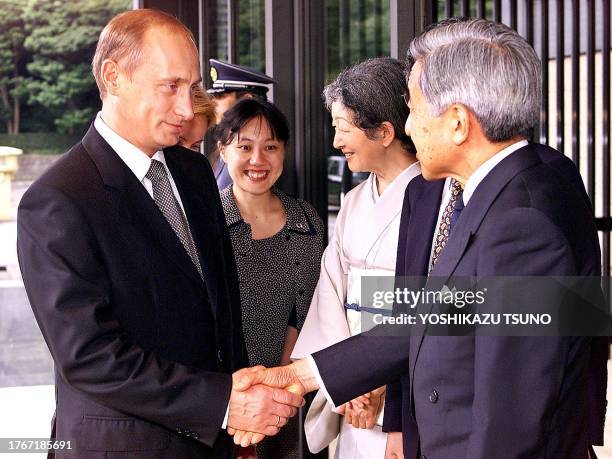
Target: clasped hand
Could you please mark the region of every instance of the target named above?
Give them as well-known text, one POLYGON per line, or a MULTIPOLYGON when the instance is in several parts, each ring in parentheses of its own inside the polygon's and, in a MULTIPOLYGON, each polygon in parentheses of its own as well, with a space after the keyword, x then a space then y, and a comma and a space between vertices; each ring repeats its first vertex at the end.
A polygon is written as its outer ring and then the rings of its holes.
POLYGON ((376 423, 378 417, 384 404, 386 386, 383 386, 348 402, 343 405, 335 412, 344 415, 346 422, 356 428, 367 429, 372 429, 376 423))
POLYGON ((303 394, 318 388, 308 374, 307 363, 303 361, 299 361, 287 366, 268 369, 262 366, 242 369, 233 374, 233 382, 230 398, 227 428, 228 433, 234 437, 234 443, 245 447, 260 442, 267 436, 276 435, 285 424, 298 412, 298 408, 304 405, 303 394))

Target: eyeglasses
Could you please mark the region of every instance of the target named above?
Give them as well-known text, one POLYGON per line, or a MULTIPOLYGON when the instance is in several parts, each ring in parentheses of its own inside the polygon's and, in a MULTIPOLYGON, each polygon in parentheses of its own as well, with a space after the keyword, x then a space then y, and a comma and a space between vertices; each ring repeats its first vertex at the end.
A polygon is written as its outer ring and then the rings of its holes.
POLYGON ((404 93, 403 92, 402 97, 406 105, 409 107, 409 98, 410 98, 408 93, 404 93))

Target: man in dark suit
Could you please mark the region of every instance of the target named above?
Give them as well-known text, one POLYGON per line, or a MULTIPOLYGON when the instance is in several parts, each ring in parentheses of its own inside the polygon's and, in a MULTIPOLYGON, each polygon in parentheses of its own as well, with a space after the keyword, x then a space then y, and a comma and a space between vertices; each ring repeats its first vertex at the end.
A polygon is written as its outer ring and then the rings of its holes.
MULTIPOLYGON (((437 229, 439 216, 448 204, 451 179, 428 181, 420 176, 410 182, 404 197, 397 252, 396 276, 400 279, 405 276, 427 276, 430 268, 430 260, 437 229)), ((407 372, 399 382, 388 384, 385 405, 385 416, 383 429, 388 433, 388 452, 415 451, 418 443, 418 430, 410 409, 410 378, 407 372)), ((593 398, 588 420, 591 437, 590 444, 603 446, 603 428, 605 416, 607 369, 606 363, 608 352, 607 338, 594 338, 591 351, 591 366, 589 372, 589 387, 588 396, 593 398)), ((582 197, 587 206, 592 207, 583 182, 576 165, 563 154, 545 145, 531 144, 530 146, 542 162, 549 166, 571 184, 582 197)))
POLYGON ((112 19, 100 36, 92 68, 102 99, 102 109, 86 136, 30 187, 20 203, 18 217, 18 254, 26 290, 35 315, 54 360, 56 371, 56 411, 52 435, 59 440, 71 440, 73 449, 67 457, 233 457, 233 444, 223 428, 242 428, 274 435, 304 400, 284 390, 260 386, 240 393, 232 389, 234 379, 251 370, 236 371, 247 365, 242 333, 236 269, 219 197, 211 169, 204 157, 176 145, 183 124, 193 117, 192 90, 201 83, 196 46, 189 31, 174 18, 153 9, 126 12, 112 19))
MULTIPOLYGON (((409 78, 410 112, 406 127, 416 146, 425 180, 453 178, 447 204, 439 217, 429 209, 425 220, 415 209, 420 200, 429 200, 436 210, 441 184, 434 185, 433 200, 422 183, 412 182, 407 191, 409 214, 407 238, 420 232, 423 243, 431 247, 431 235, 437 224, 438 229, 432 252, 422 251, 405 265, 406 272, 430 271, 431 279, 447 282, 459 277, 540 276, 598 276, 600 271, 599 247, 592 214, 583 194, 560 169, 542 161, 538 146, 528 144, 526 137, 539 118, 540 92, 540 62, 532 47, 511 28, 484 20, 451 20, 442 23, 413 40, 408 54, 416 61, 409 78)), ((404 393, 403 418, 411 421, 401 429, 413 436, 405 451, 407 457, 448 458, 516 458, 520 457, 585 458, 593 437, 588 421, 593 412, 603 413, 604 399, 590 400, 587 380, 593 364, 605 369, 605 356, 598 354, 595 363, 591 357, 591 337, 429 336, 422 327, 408 337, 356 336, 287 367, 251 373, 236 387, 243 388, 256 381, 281 387, 297 383, 305 392, 320 387, 335 406, 380 385, 393 381, 408 373, 408 394, 404 393)), ((543 295, 541 301, 554 303, 555 297, 543 295)))

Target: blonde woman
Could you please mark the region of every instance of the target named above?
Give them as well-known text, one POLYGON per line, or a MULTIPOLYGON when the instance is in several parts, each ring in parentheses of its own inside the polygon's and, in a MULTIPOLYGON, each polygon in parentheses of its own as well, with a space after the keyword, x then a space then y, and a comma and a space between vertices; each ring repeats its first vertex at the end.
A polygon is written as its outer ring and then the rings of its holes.
POLYGON ((202 88, 198 87, 194 93, 194 117, 185 125, 179 138, 179 145, 196 151, 200 151, 205 133, 215 124, 215 104, 202 88))

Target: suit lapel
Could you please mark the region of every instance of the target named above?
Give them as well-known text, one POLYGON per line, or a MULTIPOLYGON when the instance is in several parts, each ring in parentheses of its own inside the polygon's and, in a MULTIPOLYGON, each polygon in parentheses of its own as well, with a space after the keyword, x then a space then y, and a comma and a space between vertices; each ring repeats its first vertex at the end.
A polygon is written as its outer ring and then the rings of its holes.
POLYGON ((528 145, 508 156, 492 169, 478 185, 451 234, 446 246, 442 252, 430 276, 448 279, 452 274, 466 249, 472 235, 476 233, 491 206, 509 182, 517 175, 528 168, 541 163, 539 157, 528 145))
MULTIPOLYGON (((163 150, 166 162, 175 180, 187 217, 188 222, 198 253, 206 287, 212 305, 222 304, 218 301, 218 291, 215 277, 218 272, 218 265, 223 257, 220 247, 221 234, 217 225, 218 217, 215 213, 217 209, 213 205, 213 196, 203 196, 204 185, 200 183, 193 183, 188 166, 181 160, 180 156, 194 153, 178 148, 172 147, 163 150), (209 265, 210 260, 215 260, 215 268, 209 265)), ((216 318, 217 311, 213 306, 212 311, 216 318)), ((195 275, 200 276, 194 268, 195 275)), ((193 267, 190 258, 189 263, 193 267)))
POLYGON ((405 237, 405 253, 401 255, 407 260, 404 273, 397 273, 406 276, 427 276, 432 242, 432 237, 434 233, 445 180, 440 180, 429 182, 421 176, 414 178, 415 183, 409 187, 409 192, 415 196, 409 196, 410 206, 410 220, 405 237))
MULTIPOLYGON (((452 231, 447 243, 429 277, 426 288, 436 290, 442 287, 452 275, 469 245, 472 238, 477 232, 488 211, 499 195, 511 180, 526 169, 542 162, 531 148, 527 146, 511 154, 494 167, 479 184, 452 231)), ((416 326, 411 339, 411 350, 410 361, 411 381, 414 377, 414 370, 425 334, 426 326, 416 326)), ((417 306, 417 313, 427 313, 431 311, 433 304, 417 306)), ((430 235, 430 241, 432 238, 433 231, 430 235)))
POLYGON ((140 183, 138 187, 134 186, 126 193, 126 198, 140 219, 150 231, 151 236, 155 239, 166 254, 186 275, 196 282, 201 282, 199 274, 187 252, 172 228, 153 200, 140 183))
POLYGON ((200 277, 189 256, 168 222, 142 184, 92 125, 83 140, 83 145, 96 165, 105 185, 117 191, 121 196, 120 200, 125 207, 125 213, 133 224, 141 227, 140 233, 156 242, 169 259, 173 261, 184 273, 195 281, 201 283, 200 277))
MULTIPOLYGON (((404 256, 407 261, 405 271, 402 275, 409 276, 424 277, 428 275, 432 242, 442 197, 445 180, 427 181, 419 175, 409 187, 410 219, 406 233, 406 252, 404 256)), ((413 371, 422 338, 423 331, 421 327, 413 326, 410 346, 411 350, 409 358, 411 381, 413 377, 413 371)), ((420 288, 421 284, 413 287, 420 288)))

